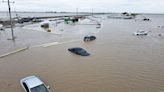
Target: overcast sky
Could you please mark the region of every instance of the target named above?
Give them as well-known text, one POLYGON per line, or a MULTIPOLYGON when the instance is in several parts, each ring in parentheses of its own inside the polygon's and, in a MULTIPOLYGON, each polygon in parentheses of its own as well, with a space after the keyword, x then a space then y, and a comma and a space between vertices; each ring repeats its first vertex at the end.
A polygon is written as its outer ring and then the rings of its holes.
MULTIPOLYGON (((12 0, 16 2, 13 4, 11 4, 13 12, 14 11, 51 11, 56 11, 60 12, 61 11, 76 12, 77 7, 78 9, 78 11, 81 12, 91 12, 93 8, 94 13, 95 12, 125 12, 123 11, 131 12, 148 13, 164 13, 164 0, 12 0)), ((6 11, 7 9, 7 3, 2 3, 2 0, 1 0, 0 5, 0 11, 6 11)))

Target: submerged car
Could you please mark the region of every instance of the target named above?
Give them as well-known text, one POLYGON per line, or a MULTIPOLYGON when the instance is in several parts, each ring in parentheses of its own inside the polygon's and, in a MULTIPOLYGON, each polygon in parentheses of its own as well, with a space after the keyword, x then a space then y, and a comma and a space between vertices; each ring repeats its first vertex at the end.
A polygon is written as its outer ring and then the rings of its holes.
POLYGON ((148 18, 144 18, 143 21, 152 21, 148 18))
POLYGON ((83 40, 86 41, 92 41, 96 39, 96 37, 94 36, 85 36, 83 40))
POLYGON ((146 31, 141 31, 143 30, 132 33, 137 36, 144 36, 148 35, 148 32, 146 31))
POLYGON ((20 83, 21 85, 25 91, 26 92, 51 92, 49 90, 49 86, 46 86, 43 81, 41 81, 38 77, 34 76, 31 76, 21 79, 20 83))
POLYGON ((89 56, 90 54, 85 50, 81 48, 77 47, 75 48, 71 48, 67 50, 75 54, 83 56, 89 56))
POLYGON ((20 23, 29 22, 33 20, 35 18, 26 17, 28 18, 22 18, 18 19, 18 23, 20 23))
POLYGON ((43 28, 49 28, 49 23, 44 23, 40 26, 43 28))

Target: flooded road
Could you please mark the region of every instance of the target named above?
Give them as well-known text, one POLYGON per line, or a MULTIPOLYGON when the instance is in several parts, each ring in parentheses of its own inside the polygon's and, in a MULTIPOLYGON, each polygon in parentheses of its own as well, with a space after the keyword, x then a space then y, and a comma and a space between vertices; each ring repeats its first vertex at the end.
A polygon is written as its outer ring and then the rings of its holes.
MULTIPOLYGON (((12 92, 10 91, 19 92, 23 92, 19 82, 21 78, 28 76, 33 75, 39 76, 47 85, 50 85, 52 92, 164 92, 164 42, 164 29, 156 27, 163 24, 164 18, 158 19, 151 15, 152 22, 146 22, 130 20, 114 19, 107 19, 102 21, 102 27, 100 31, 97 35, 97 40, 91 42, 85 43, 81 41, 74 42, 56 45, 48 47, 42 47, 32 48, 28 50, 0 59, 0 92, 12 92), (92 55, 89 57, 82 57, 72 54, 66 50, 73 47, 81 47, 87 50, 92 55), (139 37, 132 35, 132 33, 139 30, 143 30, 150 31, 148 36, 139 37), (159 32, 163 36, 158 36, 159 32)), ((86 27, 85 30, 86 31, 91 29, 86 27)), ((81 37, 80 33, 75 35, 81 37)))

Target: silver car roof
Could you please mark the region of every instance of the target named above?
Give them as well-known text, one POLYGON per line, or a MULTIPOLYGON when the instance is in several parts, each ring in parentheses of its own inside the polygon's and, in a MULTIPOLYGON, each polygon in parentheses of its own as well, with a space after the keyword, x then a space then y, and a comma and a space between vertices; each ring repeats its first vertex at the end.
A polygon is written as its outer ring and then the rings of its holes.
POLYGON ((28 77, 27 77, 21 80, 21 81, 26 83, 29 88, 33 88, 42 84, 44 83, 37 77, 35 76, 30 76, 28 77))

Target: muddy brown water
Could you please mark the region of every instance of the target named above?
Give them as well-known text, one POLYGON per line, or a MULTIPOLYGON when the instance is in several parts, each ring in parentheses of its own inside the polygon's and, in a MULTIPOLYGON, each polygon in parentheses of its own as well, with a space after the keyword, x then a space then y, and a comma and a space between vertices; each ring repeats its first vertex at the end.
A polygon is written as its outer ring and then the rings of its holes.
POLYGON ((41 78, 45 83, 51 87, 51 92, 164 92, 164 37, 159 37, 157 34, 159 33, 164 34, 164 30, 156 28, 157 25, 162 25, 162 19, 159 20, 154 17, 154 21, 150 22, 143 22, 131 20, 123 20, 107 19, 102 22, 103 26, 100 32, 96 34, 97 40, 89 43, 85 43, 82 41, 58 45, 45 48, 40 47, 36 48, 32 48, 28 50, 0 59, 0 92, 23 92, 19 82, 21 78, 31 75, 35 75, 41 78), (67 49, 72 47, 82 47, 92 54, 90 57, 83 57, 75 55, 67 51, 67 49), (133 31, 141 30, 139 29, 151 31, 148 36, 138 37, 132 35, 133 31))

